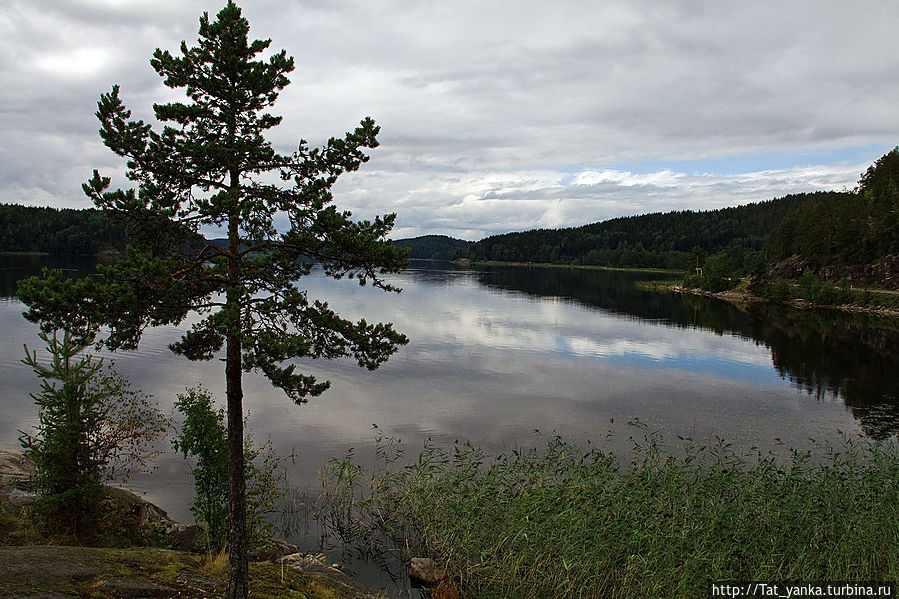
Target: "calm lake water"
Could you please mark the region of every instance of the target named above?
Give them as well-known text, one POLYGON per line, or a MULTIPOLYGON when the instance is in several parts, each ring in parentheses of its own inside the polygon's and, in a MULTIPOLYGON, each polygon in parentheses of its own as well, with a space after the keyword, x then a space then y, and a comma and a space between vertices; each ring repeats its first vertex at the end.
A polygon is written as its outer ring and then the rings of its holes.
MULTIPOLYGON (((659 274, 528 267, 458 268, 447 263, 419 263, 390 280, 404 291, 393 295, 348 281, 334 281, 314 273, 303 282, 311 297, 322 298, 345 317, 393 322, 411 341, 376 372, 365 371, 349 361, 315 361, 303 365, 307 371, 334 382, 329 392, 298 407, 257 374, 245 375, 245 399, 250 428, 258 441, 270 438, 278 452, 293 456, 288 468, 294 484, 316 491, 316 474, 321 464, 354 448, 363 459, 373 453, 374 424, 416 452, 428 437, 442 444, 468 440, 491 450, 541 444, 548 434, 595 441, 616 451, 629 447, 627 421, 637 417, 674 443, 678 435, 697 439, 723 436, 743 447, 807 446, 811 441, 835 440, 841 431, 876 438, 897 435, 899 424, 899 325, 893 320, 828 311, 804 311, 765 305, 738 308, 712 299, 639 290, 634 282, 661 278, 659 274)), ((35 408, 28 394, 39 387, 33 373, 21 363, 23 344, 40 349, 36 326, 21 318, 23 307, 14 297, 15 281, 47 264, 83 271, 92 269, 91 263, 52 261, 48 258, 0 256, 0 364, 3 374, 0 447, 17 447, 18 430, 28 430, 35 421, 35 408)), ((224 399, 224 378, 222 362, 190 362, 171 353, 166 346, 179 338, 186 326, 148 330, 139 350, 112 355, 118 371, 139 388, 156 396, 163 410, 171 412, 175 395, 200 383, 224 399)), ((184 460, 170 452, 160 457, 157 471, 137 478, 132 484, 179 519, 188 520, 192 491, 184 460)))

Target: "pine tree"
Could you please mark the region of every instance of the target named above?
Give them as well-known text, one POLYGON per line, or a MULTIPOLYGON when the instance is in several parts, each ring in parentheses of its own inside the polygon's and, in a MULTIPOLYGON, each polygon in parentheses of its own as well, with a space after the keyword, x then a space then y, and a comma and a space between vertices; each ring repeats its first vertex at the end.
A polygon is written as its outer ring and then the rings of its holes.
POLYGON ((96 533, 101 510, 102 482, 120 476, 127 478, 136 469, 144 469, 153 455, 152 443, 168 429, 168 421, 143 393, 131 390, 129 384, 108 365, 84 352, 88 345, 87 340, 77 340, 66 330, 62 334, 45 332, 38 333, 51 357, 46 366, 27 348, 24 363, 32 368, 41 381, 40 393, 31 395, 38 407, 38 421, 33 433, 23 432, 20 440, 36 466, 35 483, 39 496, 35 506, 48 532, 67 534, 89 541, 96 533))
POLYGON ((63 323, 87 335, 103 324, 108 332, 103 341, 110 349, 135 348, 146 326, 180 323, 192 311, 203 316, 171 349, 191 360, 210 359, 224 347, 229 455, 229 599, 247 595, 247 551, 242 392, 242 371, 258 370, 298 404, 326 390, 329 383, 295 371, 294 359, 352 357, 362 366, 373 370, 408 340, 389 324, 346 321, 324 302, 311 300, 296 284, 317 263, 333 278, 350 277, 388 291, 398 291, 382 277, 405 266, 405 257, 386 237, 396 220, 393 214, 367 221, 353 221, 349 212, 336 210, 330 189, 341 174, 358 169, 369 158, 364 150, 376 148, 378 128, 370 117, 342 138, 332 138, 321 148, 312 148, 302 139, 293 155, 280 155, 263 135, 282 120, 269 112, 295 65, 283 50, 262 59, 272 40, 249 41, 249 24, 230 0, 212 22, 206 13, 200 19, 198 45, 192 48, 182 41, 179 57, 158 49, 150 62, 169 88, 184 89, 189 101, 154 105, 155 117, 166 125, 160 132, 130 115, 115 86, 99 100, 100 136, 109 148, 127 160, 127 176, 138 188, 109 191, 110 179, 96 172, 83 188, 97 206, 119 217, 135 243, 125 259, 103 270, 104 280, 67 280, 53 271, 20 284, 19 297, 30 307, 27 317, 51 327, 63 323), (184 240, 199 228, 219 227, 227 232, 227 246, 208 245, 194 252, 184 240), (279 233, 273 217, 284 213, 290 229, 279 233), (273 174, 280 177, 281 184, 270 183, 273 174))

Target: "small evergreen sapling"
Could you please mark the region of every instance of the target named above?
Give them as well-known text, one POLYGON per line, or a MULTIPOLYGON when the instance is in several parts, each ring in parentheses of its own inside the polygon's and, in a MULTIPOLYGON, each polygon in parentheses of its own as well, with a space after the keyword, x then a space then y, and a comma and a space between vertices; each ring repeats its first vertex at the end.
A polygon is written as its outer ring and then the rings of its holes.
POLYGON ((46 366, 38 360, 37 352, 26 351, 24 363, 32 368, 41 380, 41 392, 32 395, 39 409, 38 422, 34 434, 22 432, 20 440, 36 465, 35 485, 40 496, 34 507, 50 532, 68 534, 81 538, 93 536, 97 532, 103 481, 119 477, 127 479, 135 470, 147 468, 153 455, 153 443, 168 429, 168 420, 152 405, 150 397, 131 389, 128 382, 90 354, 82 355, 88 344, 86 339, 76 339, 66 330, 61 339, 56 331, 39 333, 51 358, 46 366))

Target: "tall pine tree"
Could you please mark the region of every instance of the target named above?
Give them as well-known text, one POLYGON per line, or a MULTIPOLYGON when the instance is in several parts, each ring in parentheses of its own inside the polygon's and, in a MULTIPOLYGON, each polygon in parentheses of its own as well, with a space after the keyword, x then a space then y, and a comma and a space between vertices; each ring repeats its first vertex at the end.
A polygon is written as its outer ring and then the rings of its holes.
POLYGON ((20 284, 20 297, 30 307, 27 317, 49 328, 70 328, 86 334, 103 325, 107 333, 102 341, 111 349, 135 348, 146 326, 180 323, 192 311, 202 317, 171 349, 193 360, 209 360, 224 347, 229 455, 229 598, 247 596, 247 552, 242 393, 242 371, 258 370, 297 403, 324 392, 329 383, 295 371, 294 359, 352 357, 369 370, 377 367, 408 340, 389 324, 354 323, 339 316, 324 302, 311 300, 296 284, 317 262, 331 278, 349 277, 388 291, 398 291, 382 277, 405 266, 405 257, 385 237, 394 224, 395 214, 360 222, 333 206, 331 188, 341 174, 358 169, 368 158, 365 150, 377 147, 378 126, 368 117, 343 138, 332 138, 321 148, 310 148, 304 139, 292 155, 280 155, 263 135, 282 120, 269 113, 295 64, 283 51, 261 58, 272 40, 249 41, 249 24, 230 0, 213 22, 206 13, 200 19, 198 45, 181 44, 179 56, 157 49, 150 63, 170 88, 183 89, 189 101, 153 105, 156 118, 167 125, 160 131, 130 116, 115 86, 99 100, 100 136, 110 149, 127 160, 127 176, 138 189, 109 190, 110 180, 96 172, 83 188, 97 206, 119 217, 135 242, 125 259, 103 270, 103 280, 66 280, 56 271, 20 284), (186 235, 202 227, 219 227, 227 232, 227 246, 209 245, 195 252, 184 241, 186 235), (285 214, 290 229, 280 233, 273 222, 276 214, 285 214))

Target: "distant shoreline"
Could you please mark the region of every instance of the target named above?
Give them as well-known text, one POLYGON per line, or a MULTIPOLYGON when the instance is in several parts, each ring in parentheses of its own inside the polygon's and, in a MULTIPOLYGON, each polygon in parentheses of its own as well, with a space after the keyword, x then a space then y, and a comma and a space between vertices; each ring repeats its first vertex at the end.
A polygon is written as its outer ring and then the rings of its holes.
POLYGON ((17 256, 47 256, 51 255, 50 252, 38 251, 20 251, 0 250, 0 255, 17 256))
POLYGON ((643 272, 654 273, 675 274, 682 275, 682 270, 645 267, 614 267, 595 265, 571 264, 524 262, 488 261, 477 261, 469 260, 469 263, 474 266, 478 265, 497 266, 529 267, 546 268, 562 268, 588 270, 595 270, 617 272, 643 272))
POLYGON ((810 301, 798 299, 785 302, 775 302, 755 295, 745 291, 736 291, 732 290, 719 292, 711 292, 696 288, 684 287, 678 284, 665 286, 661 288, 677 293, 700 296, 710 297, 734 304, 769 303, 775 303, 799 309, 823 309, 838 310, 844 312, 866 314, 884 317, 899 318, 899 310, 890 308, 864 306, 850 303, 837 305, 816 304, 810 301))

